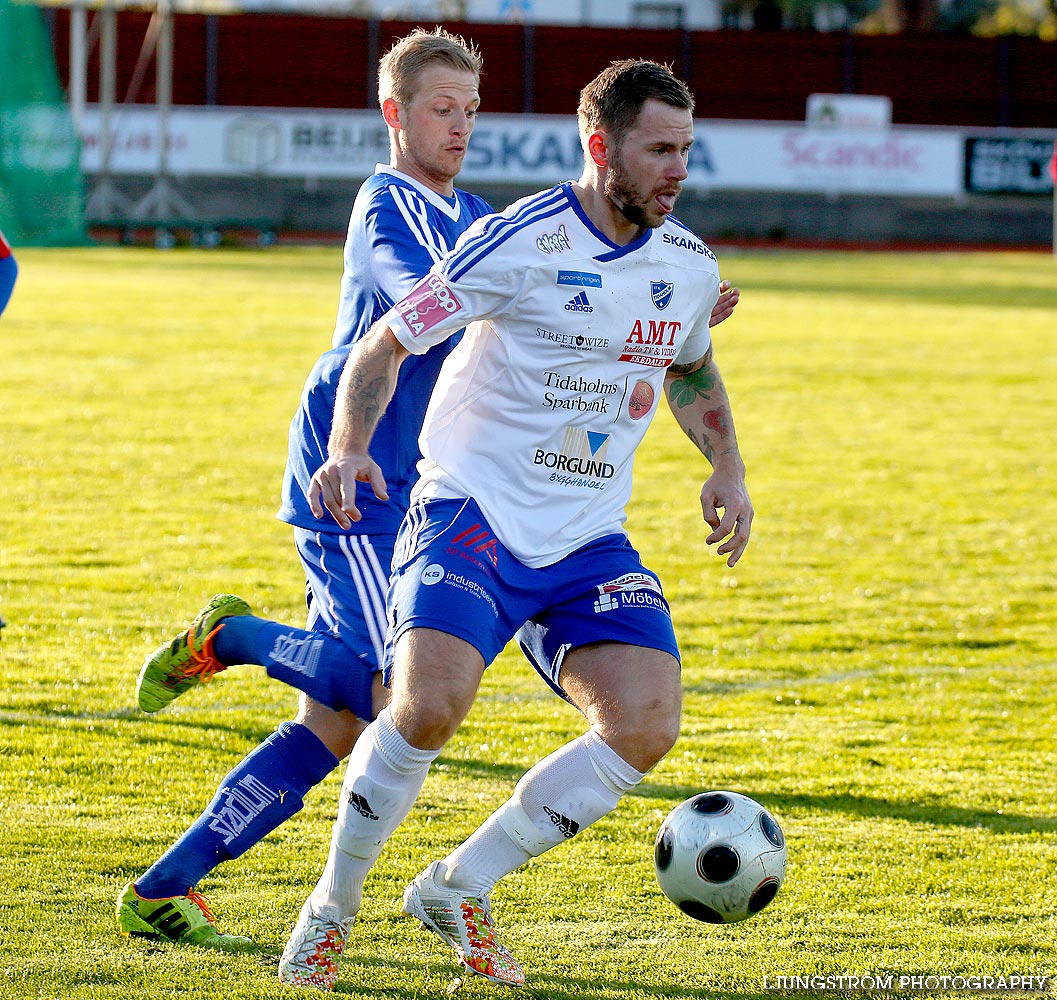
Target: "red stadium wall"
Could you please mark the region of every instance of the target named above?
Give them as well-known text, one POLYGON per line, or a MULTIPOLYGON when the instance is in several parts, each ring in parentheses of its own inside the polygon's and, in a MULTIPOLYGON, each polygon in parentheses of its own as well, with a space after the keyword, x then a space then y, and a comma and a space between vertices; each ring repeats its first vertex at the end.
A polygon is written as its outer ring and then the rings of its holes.
MULTIPOLYGON (((477 23, 447 26, 474 39, 485 53, 484 111, 513 113, 568 114, 574 111, 580 86, 615 57, 649 57, 669 63, 692 84, 700 118, 803 121, 807 96, 813 92, 881 94, 891 97, 895 124, 1052 128, 1057 119, 1057 44, 1026 38, 987 39, 938 35, 903 37, 801 33, 578 28, 477 23)), ((174 100, 176 104, 318 108, 371 108, 378 55, 414 25, 406 22, 277 15, 176 15, 174 100)), ((134 78, 149 14, 123 10, 118 21, 118 98, 125 99, 134 78)), ((68 13, 63 10, 50 11, 57 62, 65 86, 69 63, 68 13)), ((134 99, 146 104, 154 99, 153 65, 148 67, 134 99)), ((98 50, 90 58, 88 101, 97 100, 98 50)))

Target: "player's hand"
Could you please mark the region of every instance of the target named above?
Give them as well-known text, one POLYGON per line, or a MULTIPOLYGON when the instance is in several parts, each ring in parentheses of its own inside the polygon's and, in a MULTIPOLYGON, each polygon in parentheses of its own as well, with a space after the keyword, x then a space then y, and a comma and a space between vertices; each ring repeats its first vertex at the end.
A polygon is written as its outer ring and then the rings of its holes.
POLYGON ((367 453, 329 458, 314 474, 309 486, 307 498, 313 514, 316 518, 324 517, 324 508, 331 514, 340 527, 347 530, 352 523, 361 519, 361 514, 355 503, 356 482, 369 482, 375 495, 380 500, 388 500, 386 484, 381 469, 367 453))
POLYGON ((740 298, 740 289, 732 286, 730 281, 724 279, 720 285, 720 295, 710 315, 709 326, 711 329, 731 316, 740 298))
POLYGON ((713 529, 706 539, 706 544, 712 545, 718 542, 717 555, 727 555, 727 565, 732 567, 737 563, 748 544, 754 512, 747 490, 743 476, 724 470, 718 470, 713 472, 702 488, 701 501, 704 519, 713 529))

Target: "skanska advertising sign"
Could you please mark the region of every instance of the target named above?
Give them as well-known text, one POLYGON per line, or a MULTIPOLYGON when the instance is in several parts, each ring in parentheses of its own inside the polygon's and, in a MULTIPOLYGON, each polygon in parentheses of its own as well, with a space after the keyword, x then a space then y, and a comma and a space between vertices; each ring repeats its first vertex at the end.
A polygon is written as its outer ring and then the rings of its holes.
MULTIPOLYGON (((886 131, 821 130, 790 123, 765 124, 708 120, 695 122, 695 143, 690 154, 688 188, 704 189, 941 196, 957 196, 964 192, 965 136, 956 130, 893 128, 886 131)), ((388 161, 388 137, 377 113, 366 111, 316 111, 214 108, 174 108, 169 115, 166 168, 172 176, 282 177, 359 180, 372 173, 376 163, 388 161)), ((579 176, 583 164, 575 117, 481 115, 458 183, 471 188, 475 182, 518 183, 536 187, 579 176)), ((159 171, 161 140, 153 107, 120 108, 111 115, 111 142, 105 141, 99 108, 89 105, 84 118, 83 168, 90 174, 103 173, 105 160, 109 174, 153 175, 159 171)))

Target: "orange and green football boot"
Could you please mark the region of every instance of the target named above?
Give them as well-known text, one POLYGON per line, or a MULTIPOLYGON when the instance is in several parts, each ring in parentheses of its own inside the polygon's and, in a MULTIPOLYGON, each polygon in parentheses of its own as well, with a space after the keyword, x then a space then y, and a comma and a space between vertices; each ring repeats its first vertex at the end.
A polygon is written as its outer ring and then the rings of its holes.
POLYGON ((120 933, 125 936, 141 936, 165 939, 173 942, 230 951, 243 951, 255 948, 254 942, 248 937, 222 934, 217 931, 214 917, 203 897, 191 888, 186 895, 146 900, 136 892, 134 882, 125 886, 116 903, 116 919, 120 933))
POLYGON ((188 627, 169 643, 157 649, 145 662, 137 680, 137 695, 140 708, 149 713, 157 712, 189 689, 201 683, 208 683, 216 673, 225 670, 226 666, 216 659, 212 646, 214 637, 223 625, 219 623, 225 617, 251 615, 251 609, 245 601, 234 595, 222 594, 216 596, 201 610, 188 627))

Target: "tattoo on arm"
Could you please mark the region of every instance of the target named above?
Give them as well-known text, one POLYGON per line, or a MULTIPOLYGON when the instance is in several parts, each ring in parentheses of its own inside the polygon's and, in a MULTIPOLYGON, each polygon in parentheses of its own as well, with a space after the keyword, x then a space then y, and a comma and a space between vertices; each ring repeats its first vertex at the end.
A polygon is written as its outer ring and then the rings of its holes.
POLYGON ((674 378, 679 378, 710 367, 713 356, 713 346, 710 344, 704 356, 696 361, 684 364, 680 364, 674 363, 668 367, 667 372, 668 376, 674 378))
POLYGON ((704 416, 704 422, 707 427, 715 431, 719 434, 725 436, 730 433, 732 423, 729 411, 726 407, 720 407, 706 412, 704 416))
POLYGON ((368 381, 356 378, 356 383, 353 387, 362 406, 361 412, 365 427, 373 430, 381 418, 389 398, 389 380, 384 377, 377 377, 368 381))
POLYGON ((702 367, 684 375, 673 377, 669 389, 669 396, 673 405, 682 408, 693 405, 699 397, 708 400, 716 384, 716 378, 712 367, 702 367))
POLYGON ((687 427, 684 430, 692 444, 705 456, 707 460, 711 463, 713 459, 714 452, 706 436, 699 438, 693 428, 687 427))

